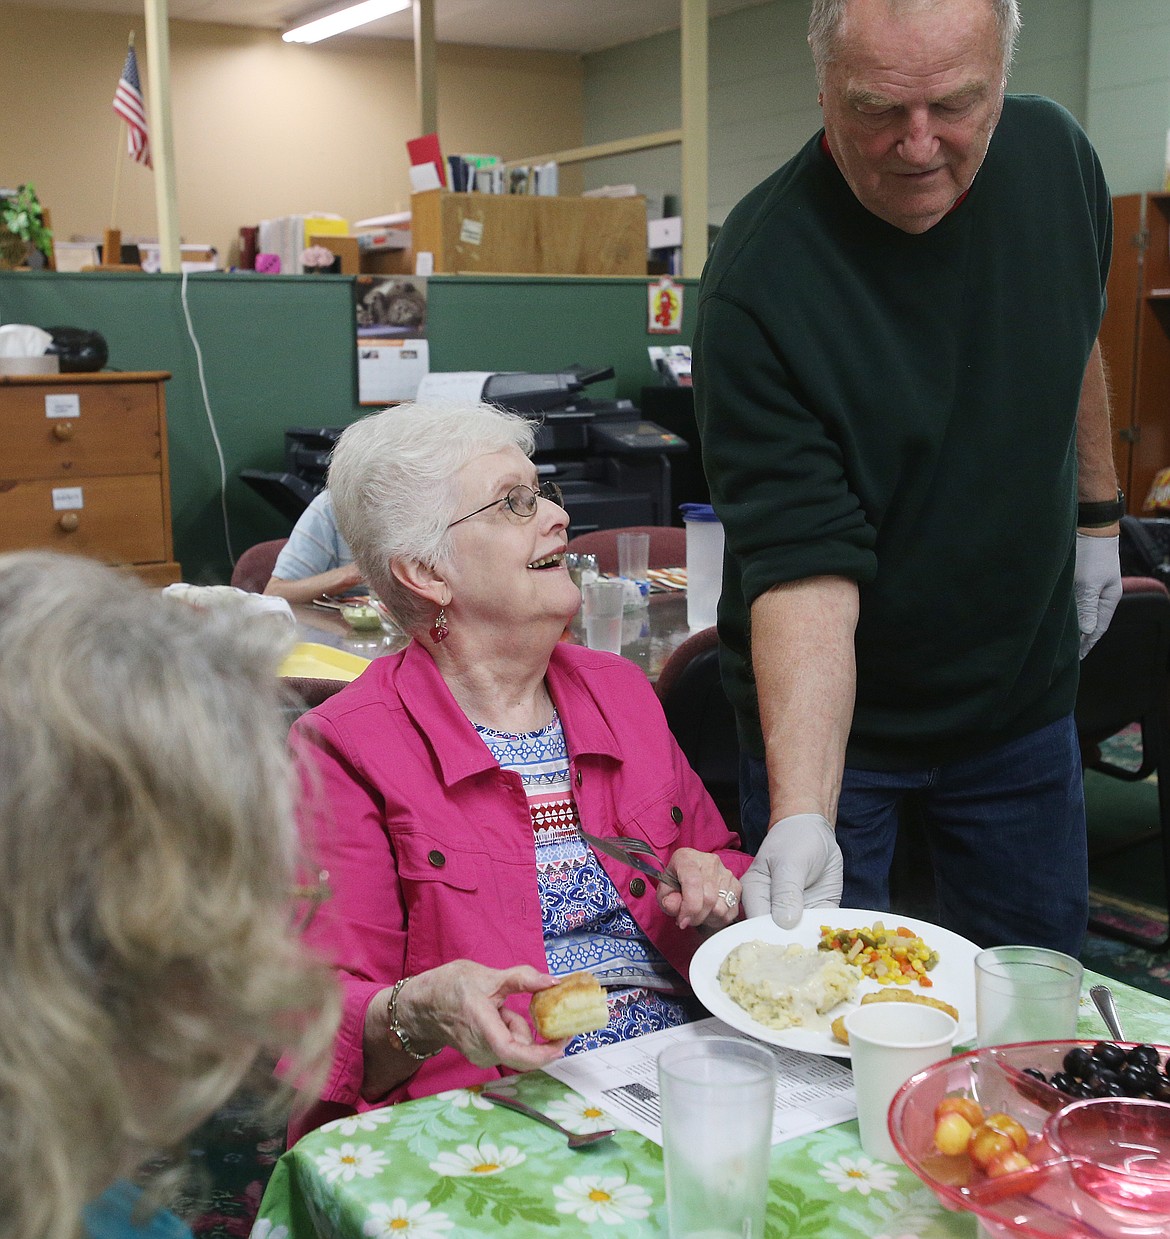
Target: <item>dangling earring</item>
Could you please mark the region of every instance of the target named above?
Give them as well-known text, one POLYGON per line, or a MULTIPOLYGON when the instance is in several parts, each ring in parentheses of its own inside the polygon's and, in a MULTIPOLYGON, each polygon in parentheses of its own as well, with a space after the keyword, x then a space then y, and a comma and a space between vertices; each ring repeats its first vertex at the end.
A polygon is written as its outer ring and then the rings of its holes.
POLYGON ((449 629, 446 620, 444 607, 440 607, 429 633, 431 640, 436 644, 442 642, 449 634, 449 629))

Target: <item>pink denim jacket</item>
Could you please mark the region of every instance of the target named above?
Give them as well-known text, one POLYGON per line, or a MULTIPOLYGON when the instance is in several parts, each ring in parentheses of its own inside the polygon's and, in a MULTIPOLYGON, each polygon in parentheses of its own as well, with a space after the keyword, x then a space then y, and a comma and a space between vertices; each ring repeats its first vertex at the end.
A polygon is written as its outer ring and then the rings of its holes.
MULTIPOLYGON (((501 769, 452 696, 428 651, 414 641, 399 655, 377 658, 357 680, 294 724, 293 743, 302 762, 311 817, 309 845, 333 892, 306 934, 311 944, 339 967, 345 1007, 322 1100, 290 1125, 290 1141, 333 1117, 497 1078, 507 1069, 479 1069, 449 1047, 385 1097, 372 1104, 361 1099, 364 1013, 375 994, 398 979, 462 957, 499 969, 525 963, 546 971, 531 819, 520 778, 501 769)), ((573 790, 583 828, 595 834, 644 838, 665 861, 678 846, 715 852, 738 877, 750 863, 672 737, 654 692, 640 668, 621 658, 561 642, 552 655, 545 680, 566 734, 573 790)), ((657 906, 653 885, 619 862, 602 855, 600 860, 646 935, 683 977, 700 939, 695 929, 681 931, 657 906)), ((529 995, 516 995, 509 1002, 526 1014, 529 995)))

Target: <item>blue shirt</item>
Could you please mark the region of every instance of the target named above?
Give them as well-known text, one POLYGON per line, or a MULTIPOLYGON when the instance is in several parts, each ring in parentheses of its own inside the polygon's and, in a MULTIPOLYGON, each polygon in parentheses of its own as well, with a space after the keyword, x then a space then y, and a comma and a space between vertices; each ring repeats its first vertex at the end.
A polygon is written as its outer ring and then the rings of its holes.
POLYGON ((86 1239, 192 1239, 191 1231, 175 1214, 165 1209, 159 1209, 148 1215, 139 1226, 130 1215, 142 1195, 142 1190, 125 1180, 118 1180, 83 1210, 82 1218, 86 1239))
POLYGON ((273 576, 284 581, 301 580, 352 563, 353 555, 337 527, 330 492, 326 488, 312 500, 297 522, 275 563, 273 576))

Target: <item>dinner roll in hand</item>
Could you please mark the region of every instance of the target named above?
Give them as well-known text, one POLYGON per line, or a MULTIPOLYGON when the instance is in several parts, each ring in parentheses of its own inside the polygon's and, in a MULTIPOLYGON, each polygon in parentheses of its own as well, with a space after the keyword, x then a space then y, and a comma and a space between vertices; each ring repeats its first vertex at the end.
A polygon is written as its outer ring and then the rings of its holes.
POLYGON ((594 975, 588 972, 578 972, 569 975, 555 986, 534 994, 531 1001, 531 1011, 538 1033, 546 1040, 557 1040, 604 1027, 608 1021, 608 1011, 604 991, 594 975))

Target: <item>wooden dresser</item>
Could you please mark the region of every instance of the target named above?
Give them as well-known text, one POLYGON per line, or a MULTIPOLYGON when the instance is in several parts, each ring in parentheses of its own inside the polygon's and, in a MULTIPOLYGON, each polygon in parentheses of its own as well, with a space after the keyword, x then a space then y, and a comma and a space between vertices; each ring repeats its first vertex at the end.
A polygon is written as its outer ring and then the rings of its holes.
POLYGON ((160 372, 108 372, 44 375, 0 375, 0 551, 43 548, 84 555, 130 569, 148 582, 161 585, 182 579, 173 555, 164 384, 171 375, 160 372))

